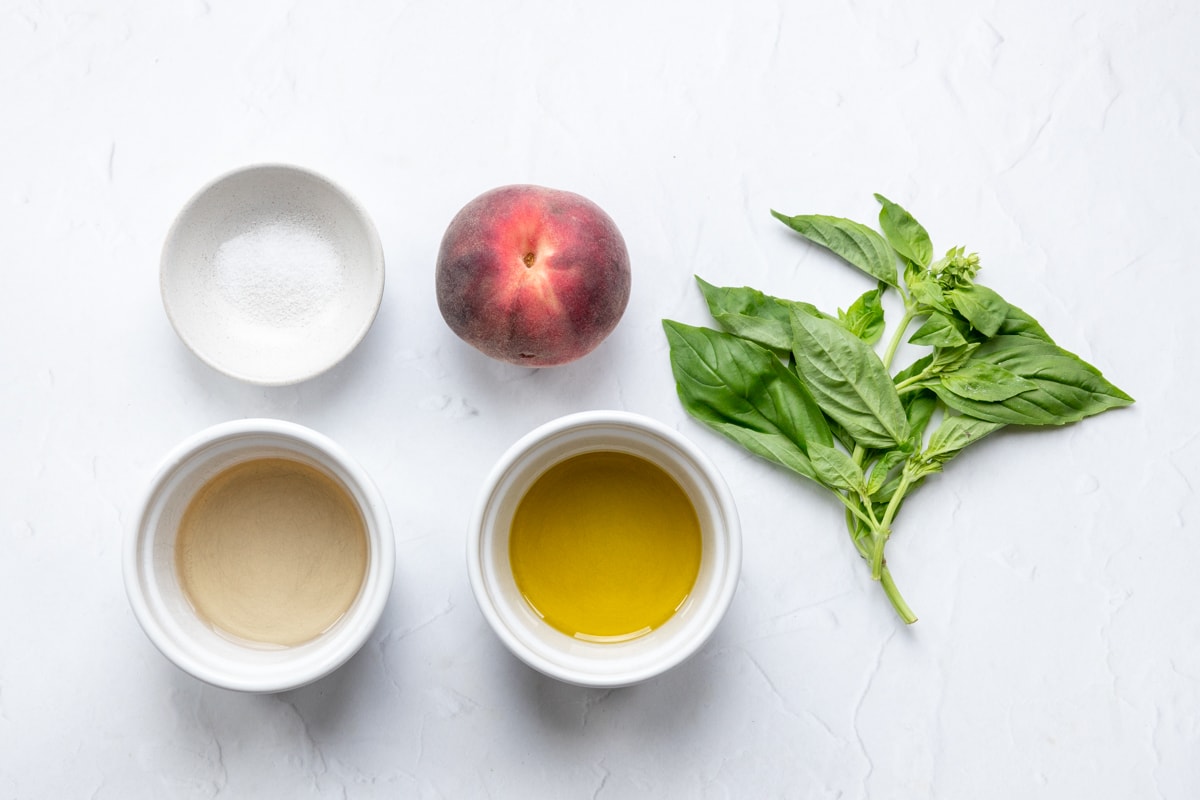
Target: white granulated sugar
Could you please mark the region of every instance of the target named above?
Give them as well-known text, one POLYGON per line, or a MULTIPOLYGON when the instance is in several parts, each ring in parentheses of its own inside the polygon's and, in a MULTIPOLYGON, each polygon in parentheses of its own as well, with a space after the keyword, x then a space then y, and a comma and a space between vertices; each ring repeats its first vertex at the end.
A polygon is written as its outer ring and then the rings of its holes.
POLYGON ((315 318, 341 289, 345 278, 342 260, 336 247, 303 219, 275 221, 252 229, 222 243, 214 254, 213 265, 216 279, 226 300, 249 319, 278 326, 293 326, 305 324, 315 318))

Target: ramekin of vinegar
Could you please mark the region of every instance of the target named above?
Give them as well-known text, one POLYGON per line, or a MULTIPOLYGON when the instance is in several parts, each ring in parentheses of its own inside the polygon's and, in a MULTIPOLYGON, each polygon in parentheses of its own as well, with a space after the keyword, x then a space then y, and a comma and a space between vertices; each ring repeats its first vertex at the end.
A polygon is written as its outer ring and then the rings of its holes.
POLYGON ((568 415, 543 425, 516 442, 497 463, 485 483, 469 533, 467 560, 472 587, 482 613, 504 644, 525 663, 550 677, 581 686, 614 687, 638 683, 667 671, 697 651, 715 630, 732 600, 741 567, 740 525, 728 487, 712 462, 691 441, 654 419, 626 412, 592 411, 568 415))

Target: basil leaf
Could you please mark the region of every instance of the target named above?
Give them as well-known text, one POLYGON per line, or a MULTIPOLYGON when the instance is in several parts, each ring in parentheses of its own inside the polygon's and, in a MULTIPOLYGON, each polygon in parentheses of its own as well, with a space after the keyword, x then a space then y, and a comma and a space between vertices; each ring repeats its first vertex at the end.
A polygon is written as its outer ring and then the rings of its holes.
POLYGON ((926 355, 916 360, 898 372, 894 377, 894 382, 898 384, 911 379, 919 375, 929 368, 932 361, 932 356, 926 355))
POLYGON ((1052 339, 1034 318, 1014 305, 1008 303, 1008 308, 1004 319, 995 335, 1017 335, 1052 343, 1052 339))
POLYGON ((953 347, 967 344, 962 324, 957 317, 934 311, 929 317, 913 334, 908 341, 913 344, 940 347, 953 347))
POLYGON ((946 373, 960 368, 981 345, 977 342, 972 342, 962 346, 936 348, 932 357, 929 367, 930 371, 936 373, 946 373))
POLYGON ((945 417, 931 436, 928 447, 918 458, 914 474, 920 478, 943 470, 943 465, 969 445, 1005 426, 1001 423, 980 420, 962 415, 951 415, 945 417))
POLYGON ((948 315, 954 313, 947 302, 942 288, 933 275, 910 262, 906 263, 904 275, 905 282, 913 298, 922 306, 940 311, 948 315))
POLYGON ((824 413, 843 426, 858 443, 865 447, 886 448, 905 443, 909 436, 908 422, 892 379, 872 348, 836 323, 802 313, 792 312, 795 369, 824 413))
POLYGON ((922 389, 918 391, 906 393, 902 398, 902 402, 910 428, 910 441, 914 442, 915 447, 919 447, 924 436, 924 432, 938 407, 937 396, 927 389, 922 389))
POLYGON ((880 283, 878 287, 861 295, 845 313, 839 309, 838 318, 843 326, 868 344, 874 344, 880 339, 885 327, 884 312, 881 299, 886 284, 880 283))
POLYGON ((812 304, 772 297, 750 287, 717 287, 696 276, 697 281, 713 318, 725 331, 747 339, 770 349, 782 358, 786 358, 791 349, 791 310, 795 309, 821 316, 825 316, 812 304))
POLYGON ((1038 387, 1033 381, 1021 377, 998 365, 976 360, 968 362, 957 370, 941 374, 940 381, 942 386, 960 397, 982 401, 1001 401, 1038 387))
POLYGON ((899 450, 892 450, 886 452, 871 468, 870 474, 865 489, 865 493, 869 498, 880 492, 893 469, 901 464, 908 458, 908 454, 899 450))
POLYGON ((1004 427, 1003 423, 984 421, 960 415, 951 415, 945 417, 932 434, 928 446, 921 457, 928 459, 939 459, 942 464, 970 444, 983 438, 996 430, 1004 427))
POLYGON ((852 452, 858 444, 852 435, 836 421, 826 416, 825 419, 830 428, 831 434, 835 441, 841 443, 846 450, 852 452))
POLYGON ((994 336, 978 348, 971 359, 1000 367, 1035 384, 1035 388, 1000 401, 982 401, 967 399, 939 384, 929 386, 947 406, 977 419, 1020 425, 1059 425, 1074 422, 1109 409, 1130 405, 1133 399, 1104 378, 1098 370, 1075 355, 1051 343, 1020 335, 994 336))
POLYGON ((865 478, 861 467, 849 456, 840 449, 811 442, 808 448, 808 454, 817 475, 824 485, 832 489, 845 489, 853 491, 865 491, 865 478))
POLYGON ((873 196, 882 205, 879 216, 880 227, 892 247, 898 253, 921 267, 928 267, 932 262, 933 250, 931 241, 927 232, 905 209, 877 193, 873 196))
POLYGON ((693 417, 757 454, 814 480, 820 481, 807 454, 808 443, 832 446, 832 437, 824 417, 810 393, 795 375, 770 352, 759 345, 726 333, 664 319, 663 324, 669 342, 672 370, 682 404, 693 417))
POLYGON ((995 335, 1008 316, 1008 304, 999 294, 988 288, 977 284, 971 284, 950 290, 946 295, 950 302, 971 324, 974 328, 987 337, 995 335))
POLYGON ((810 241, 828 249, 852 265, 890 286, 898 287, 898 278, 894 254, 883 237, 868 227, 847 219, 821 215, 807 215, 787 216, 772 210, 772 215, 810 241))
MULTIPOLYGON (((901 395, 901 400, 910 428, 910 441, 915 442, 915 446, 919 447, 922 440, 924 431, 937 407, 937 398, 927 389, 918 387, 910 388, 901 395)), ((894 383, 901 384, 920 375, 929 369, 934 360, 932 355, 927 355, 915 361, 894 376, 894 383)))

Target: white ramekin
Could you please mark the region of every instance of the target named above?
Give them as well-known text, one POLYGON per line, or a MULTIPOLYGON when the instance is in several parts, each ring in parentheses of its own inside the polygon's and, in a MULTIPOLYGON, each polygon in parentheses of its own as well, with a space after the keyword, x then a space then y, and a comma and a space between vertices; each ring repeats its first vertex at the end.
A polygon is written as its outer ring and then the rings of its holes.
POLYGON ((468 534, 467 561, 471 585, 482 613, 501 640, 520 659, 538 671, 564 682, 591 687, 615 687, 633 684, 661 674, 696 652, 713 632, 729 607, 739 578, 741 562, 740 524, 729 489, 711 461, 694 445, 678 433, 653 419, 621 411, 593 411, 569 415, 549 422, 521 438, 501 457, 486 481, 468 534), (509 557, 509 533, 514 511, 531 484, 551 466, 575 455, 595 451, 620 451, 640 456, 656 464, 673 477, 686 492, 698 512, 702 535, 702 555, 698 577, 688 600, 668 622, 640 638, 615 643, 593 643, 565 635, 544 622, 523 599, 513 577, 509 557))
POLYGON ((160 292, 169 321, 187 347, 206 364, 236 379, 263 385, 285 385, 303 381, 325 372, 346 357, 367 334, 381 305, 385 280, 384 252, 377 230, 365 209, 349 193, 324 176, 291 164, 256 164, 229 172, 206 185, 185 204, 165 237, 160 264, 160 292))
POLYGON ((280 420, 248 419, 216 425, 193 435, 174 448, 161 463, 143 499, 137 524, 128 533, 123 547, 124 584, 133 613, 153 644, 172 662, 195 677, 219 687, 250 692, 278 692, 298 687, 327 675, 350 658, 364 644, 380 618, 390 593, 395 567, 395 541, 383 497, 365 471, 334 441, 308 428, 280 420), (363 584, 351 608, 330 629, 307 643, 290 647, 259 646, 221 635, 197 616, 179 584, 175 564, 175 539, 181 516, 197 490, 216 473, 245 460, 281 456, 311 465, 342 485, 354 499, 365 521, 368 543, 368 559, 363 584))

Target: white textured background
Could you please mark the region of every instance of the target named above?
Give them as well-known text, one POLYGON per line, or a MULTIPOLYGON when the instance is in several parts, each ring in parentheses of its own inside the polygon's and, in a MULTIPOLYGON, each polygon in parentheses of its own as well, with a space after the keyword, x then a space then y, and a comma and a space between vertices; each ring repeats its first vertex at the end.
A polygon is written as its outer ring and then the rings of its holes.
POLYGON ((1192 798, 1200 796, 1200 550, 1194 481, 1200 480, 1195 343, 1200 116, 1200 6, 1190 0, 1033 2, 494 2, 12 2, 0 23, 0 798, 263 797, 439 797, 1192 798), (692 423, 675 398, 659 319, 707 320, 691 274, 835 307, 848 304, 870 282, 802 244, 767 213, 826 213, 873 222, 876 190, 907 206, 928 228, 939 251, 960 243, 983 254, 982 280, 1036 316, 1059 342, 1096 364, 1139 403, 1062 430, 999 433, 957 460, 906 504, 888 554, 898 584, 922 621, 904 629, 850 547, 833 500, 692 423), (559 685, 518 664, 486 627, 467 587, 464 532, 480 481, 506 446, 537 424, 565 413, 604 406, 642 412, 676 426, 715 458, 737 498, 745 532, 745 569, 733 607, 707 648, 674 672, 634 688, 603 693, 559 685), (244 696, 203 686, 166 663, 135 624, 121 588, 119 545, 157 460, 179 440, 213 422, 268 415, 305 423, 340 441, 376 476, 395 521, 399 570, 382 626, 358 656, 329 679, 283 696, 244 696), (217 173, 259 161, 290 161, 326 173, 362 200, 379 226, 389 265, 383 309, 366 341, 334 371, 297 387, 263 390, 229 380, 195 360, 170 329, 157 293, 158 249, 185 199, 217 173), (514 181, 568 188, 598 201, 623 228, 634 262, 634 292, 622 324, 597 352, 569 366, 536 372, 490 362, 455 338, 439 317, 433 293, 434 253, 450 216, 480 191, 514 181))

